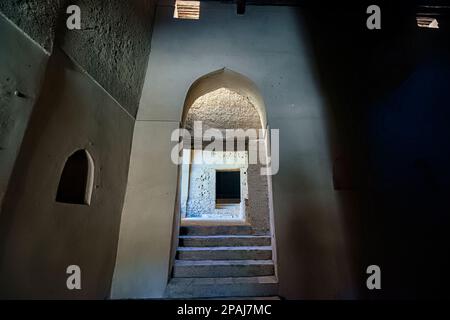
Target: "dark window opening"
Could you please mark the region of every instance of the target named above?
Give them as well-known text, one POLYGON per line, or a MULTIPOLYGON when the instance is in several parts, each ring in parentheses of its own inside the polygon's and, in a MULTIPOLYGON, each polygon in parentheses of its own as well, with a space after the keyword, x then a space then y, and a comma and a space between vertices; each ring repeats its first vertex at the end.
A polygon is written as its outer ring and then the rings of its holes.
POLYGON ((216 204, 233 204, 240 203, 241 199, 240 171, 216 171, 216 204))
POLYGON ((88 190, 88 183, 90 171, 90 164, 86 150, 79 150, 70 156, 67 160, 61 175, 56 197, 57 202, 73 204, 89 204, 90 198, 90 190, 88 190))

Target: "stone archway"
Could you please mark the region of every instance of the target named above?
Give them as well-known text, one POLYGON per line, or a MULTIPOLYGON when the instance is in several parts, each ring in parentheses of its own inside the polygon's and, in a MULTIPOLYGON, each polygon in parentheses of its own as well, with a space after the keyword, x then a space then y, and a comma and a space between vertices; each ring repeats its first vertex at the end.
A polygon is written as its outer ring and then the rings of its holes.
MULTIPOLYGON (((183 125, 194 136, 194 122, 201 126, 202 132, 206 133, 210 130, 216 130, 221 133, 223 140, 223 151, 216 151, 210 152, 196 148, 185 149, 184 152, 189 152, 192 160, 190 165, 183 165, 181 188, 182 197, 181 202, 181 209, 184 222, 204 222, 208 220, 223 223, 227 221, 236 223, 240 221, 248 224, 257 220, 256 214, 247 215, 256 203, 260 204, 258 215, 268 215, 268 189, 259 187, 256 194, 252 188, 252 198, 249 197, 249 182, 251 187, 264 185, 265 177, 259 177, 258 164, 249 164, 247 146, 241 146, 241 151, 235 141, 227 141, 226 130, 254 130, 254 136, 248 139, 258 140, 258 130, 262 128, 259 114, 248 98, 226 88, 220 88, 205 94, 196 99, 190 107, 183 125), (231 188, 239 189, 239 199, 220 199, 217 191, 221 185, 231 188), (218 161, 214 164, 203 164, 197 161, 201 156, 225 161, 218 161), (232 172, 237 172, 241 175, 235 179, 237 186, 233 186, 233 181, 229 177, 237 176, 232 172), (225 145, 230 142, 235 146, 226 150, 225 145)), ((208 142, 202 142, 202 147, 207 146, 208 142)))
MULTIPOLYGON (((246 77, 228 69, 221 69, 202 77, 193 83, 187 94, 183 112, 181 126, 195 136, 189 143, 184 142, 183 155, 192 161, 181 165, 178 202, 179 206, 179 236, 175 241, 173 270, 167 293, 169 297, 201 297, 205 295, 204 290, 211 290, 206 296, 249 295, 276 294, 275 247, 273 224, 271 222, 271 189, 270 177, 261 174, 261 164, 249 162, 249 154, 259 148, 266 154, 266 135, 258 129, 266 128, 266 116, 263 100, 255 85, 246 77), (198 138, 195 134, 196 126, 203 132, 214 130, 220 134, 220 145, 229 147, 228 130, 236 129, 248 132, 255 129, 256 135, 246 136, 243 145, 235 144, 233 139, 233 150, 228 148, 224 151, 208 150, 207 142, 203 140, 198 144, 198 138), (239 199, 225 199, 225 205, 218 202, 218 181, 226 179, 227 175, 232 176, 231 171, 240 173, 239 199), (196 162, 197 157, 202 159, 206 156, 223 159, 223 162, 215 163, 196 162), (224 286, 217 287, 222 281, 224 286)), ((230 184, 231 179, 225 185, 230 184)))

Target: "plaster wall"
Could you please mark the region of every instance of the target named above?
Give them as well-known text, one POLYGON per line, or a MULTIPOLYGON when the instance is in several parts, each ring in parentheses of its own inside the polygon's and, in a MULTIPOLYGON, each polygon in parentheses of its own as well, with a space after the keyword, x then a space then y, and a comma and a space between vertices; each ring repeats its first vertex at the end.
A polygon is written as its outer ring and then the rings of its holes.
POLYGON ((12 21, 16 25, 33 39, 43 48, 48 52, 52 52, 58 22, 58 18, 63 11, 65 12, 64 5, 69 1, 65 0, 4 0, 0 2, 0 11, 12 21))
POLYGON ((109 296, 118 238, 120 219, 125 192, 134 120, 115 100, 59 50, 55 50, 49 62, 42 90, 32 115, 13 173, 0 218, 0 298, 14 298, 103 299, 109 296), (90 205, 75 205, 55 202, 57 187, 67 157, 79 149, 86 149, 93 158, 94 166, 94 186, 90 205), (82 290, 68 290, 66 286, 67 275, 66 270, 69 265, 78 265, 81 269, 82 290))
POLYGON ((162 297, 169 270, 169 250, 174 230, 173 216, 177 186, 177 167, 170 164, 170 152, 171 148, 170 129, 177 128, 182 117, 187 92, 193 83, 202 76, 225 67, 243 74, 256 84, 266 105, 267 120, 271 128, 280 128, 280 172, 272 179, 275 222, 278 250, 278 272, 280 284, 280 295, 287 298, 328 298, 353 295, 342 217, 332 185, 332 175, 327 126, 328 118, 311 59, 308 39, 302 32, 302 17, 296 9, 287 7, 248 6, 245 15, 237 15, 235 5, 219 3, 202 3, 200 20, 173 20, 173 7, 162 5, 157 7, 150 57, 137 119, 140 126, 165 128, 152 140, 145 131, 135 133, 133 144, 145 146, 150 150, 132 157, 130 170, 135 170, 144 191, 133 189, 133 196, 147 212, 144 218, 142 209, 125 210, 115 273, 113 297, 162 297), (142 166, 154 162, 157 153, 158 169, 142 166), (156 171, 156 177, 164 177, 164 182, 147 174, 156 171), (134 244, 139 244, 140 250, 134 250, 134 244), (128 261, 135 261, 132 268, 128 261))
MULTIPOLYGON (((252 226, 252 232, 259 235, 272 234, 274 233, 273 227, 271 231, 269 199, 270 193, 268 182, 269 176, 261 174, 261 171, 264 166, 260 163, 255 164, 249 164, 247 171, 248 195, 248 201, 246 204, 246 212, 247 218, 246 222, 252 226)), ((259 149, 264 148, 261 152, 265 153, 264 144, 259 144, 259 149)))
POLYGON ((69 3, 80 6, 82 30, 68 30, 65 26, 65 18, 68 14, 62 13, 63 19, 57 35, 57 42, 64 52, 80 65, 134 117, 136 115, 145 75, 150 48, 153 18, 156 0, 111 0, 107 1, 89 0, 77 0, 69 3))
POLYGON ((55 47, 59 47, 85 70, 104 88, 135 118, 142 89, 148 57, 150 50, 151 32, 156 0, 131 0, 127 1, 117 0, 104 1, 92 0, 2 0, 0 4, 0 11, 22 30, 50 55, 55 47), (68 30, 66 26, 66 21, 69 16, 66 12, 68 5, 76 5, 80 7, 81 29, 68 30))
POLYGON ((7 19, 0 13, 0 39, 2 39, 2 44, 0 48, 0 208, 8 185, 15 161, 17 158, 25 131, 34 106, 38 98, 40 89, 42 84, 48 59, 48 56, 42 48, 35 43, 16 26, 7 19))

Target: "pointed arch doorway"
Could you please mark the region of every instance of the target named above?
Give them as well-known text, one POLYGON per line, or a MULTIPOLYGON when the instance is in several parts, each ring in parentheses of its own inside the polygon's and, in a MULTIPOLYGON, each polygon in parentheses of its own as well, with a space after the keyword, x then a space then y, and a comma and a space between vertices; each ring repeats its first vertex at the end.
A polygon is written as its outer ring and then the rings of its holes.
POLYGON ((179 170, 179 184, 176 209, 177 217, 171 267, 171 277, 167 290, 167 297, 188 298, 242 296, 264 296, 277 294, 276 248, 272 200, 271 177, 261 173, 261 167, 268 163, 260 160, 267 156, 268 135, 262 130, 268 127, 263 99, 253 82, 239 73, 224 68, 203 76, 193 83, 186 96, 181 125, 192 139, 184 139, 182 154, 184 161, 179 170), (229 132, 237 133, 237 129, 246 136, 240 144, 229 132), (211 141, 223 147, 220 151, 211 147, 211 141), (209 142, 203 134, 209 135, 217 133, 209 142), (255 152, 261 157, 254 159, 255 152))

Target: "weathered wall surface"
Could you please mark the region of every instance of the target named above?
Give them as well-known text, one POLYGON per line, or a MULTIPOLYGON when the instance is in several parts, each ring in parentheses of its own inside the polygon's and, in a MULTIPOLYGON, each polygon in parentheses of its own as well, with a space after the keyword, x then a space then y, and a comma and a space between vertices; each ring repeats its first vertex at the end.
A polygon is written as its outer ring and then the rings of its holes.
MULTIPOLYGON (((216 158, 225 158, 225 164, 194 164, 200 152, 196 151, 195 152, 189 178, 189 197, 187 203, 187 209, 186 218, 192 218, 215 219, 243 219, 247 224, 251 225, 254 234, 268 234, 270 230, 269 209, 269 197, 267 176, 261 175, 261 164, 248 164, 248 155, 241 152, 236 156, 231 152, 220 153, 216 152, 214 154, 216 158), (216 170, 224 170, 239 169, 241 174, 241 203, 240 207, 223 208, 216 208, 215 188, 216 170)), ((204 152, 204 156, 208 158, 208 154, 204 152)), ((214 159, 211 155, 209 159, 214 159)), ((265 149, 260 152, 264 153, 265 149)))
POLYGON ((70 31, 61 26, 58 33, 58 43, 67 54, 76 61, 134 117, 136 116, 145 75, 150 48, 152 24, 156 1, 138 0, 125 1, 121 0, 106 1, 90 0, 79 0, 71 3, 80 6, 82 17, 82 29, 70 31))
POLYGON ((188 111, 185 126, 192 134, 194 126, 194 121, 201 121, 203 125, 203 131, 213 128, 218 129, 257 129, 261 128, 261 122, 257 111, 248 98, 241 95, 228 89, 221 88, 198 98, 192 105, 188 111))
MULTIPOLYGON (((294 8, 248 6, 245 15, 238 16, 234 5, 206 2, 202 7, 200 20, 177 20, 172 18, 173 6, 158 6, 148 67, 137 121, 143 126, 170 125, 175 128, 179 125, 187 92, 193 82, 203 75, 225 67, 245 75, 257 84, 265 101, 269 127, 281 129, 281 170, 273 179, 274 207, 278 252, 280 295, 290 298, 335 297, 344 294, 352 295, 352 282, 348 281, 349 270, 342 217, 332 185, 332 166, 329 154, 326 124, 328 120, 321 94, 311 63, 307 38, 298 30, 302 19, 294 8), (317 290, 313 292, 303 289, 313 279, 317 280, 317 290), (304 245, 291 241, 298 236, 300 229, 304 245), (310 256, 310 260, 303 259, 305 249, 310 256), (314 247, 306 248, 305 244, 313 243, 314 247)), ((167 282, 169 251, 155 250, 163 245, 170 249, 175 197, 177 187, 176 166, 163 164, 157 174, 169 177, 161 188, 149 175, 145 193, 136 191, 143 207, 147 208, 149 219, 136 221, 136 213, 124 212, 123 221, 128 227, 122 230, 113 286, 113 297, 139 296, 144 297, 161 297, 164 292, 148 285, 155 280, 162 289, 167 282), (130 254, 133 242, 148 249, 139 251, 148 258, 130 254), (125 282, 124 270, 128 270, 130 264, 125 261, 135 261, 135 274, 127 273, 126 277, 133 280, 125 282), (156 197, 169 189, 171 197, 156 197), (151 261, 165 261, 157 269, 151 261), (139 283, 137 279, 145 279, 146 283, 139 283)), ((157 144, 144 135, 135 134, 134 144, 145 143, 153 152, 131 161, 131 165, 143 169, 140 163, 154 163, 152 154, 159 154, 158 163, 170 163, 170 132, 160 132, 157 144)))
MULTIPOLYGON (((367 33, 358 13, 353 19, 337 14, 333 17, 321 13, 305 18, 297 9, 248 6, 245 15, 237 17, 234 5, 204 3, 200 21, 173 20, 173 7, 159 6, 150 62, 146 71, 146 79, 133 141, 132 157, 112 292, 113 297, 162 297, 168 278, 178 168, 170 162, 170 133, 179 125, 187 90, 197 78, 225 66, 246 75, 256 83, 265 99, 270 127, 281 129, 281 171, 273 179, 273 188, 279 264, 280 295, 289 298, 315 298, 354 297, 354 285, 349 276, 347 226, 353 224, 366 233, 352 247, 361 246, 365 254, 355 273, 364 275, 363 266, 381 261, 390 284, 381 291, 393 297, 427 295, 446 296, 449 283, 441 276, 450 268, 445 254, 448 250, 448 205, 448 110, 449 76, 448 33, 421 31, 421 36, 404 37, 398 27, 403 23, 394 15, 391 22, 393 29, 383 27, 381 32, 367 33), (332 183, 332 158, 341 155, 359 160, 362 146, 371 147, 375 166, 358 175, 352 161, 348 165, 352 170, 348 190, 334 191, 332 183), (370 196, 353 188, 360 180, 370 181, 370 196), (428 277, 413 282, 417 275, 426 273, 428 277), (337 126, 340 137, 329 130, 337 126), (419 46, 423 52, 415 58, 419 46), (359 204, 353 202, 362 193, 359 204)), ((27 137, 17 165, 17 175, 8 198, 8 209, 0 214, 0 292, 4 297, 74 297, 65 288, 65 266, 79 261, 87 271, 86 285, 91 289, 85 297, 103 297, 108 294, 108 273, 111 268, 114 237, 121 191, 117 189, 124 182, 126 150, 124 132, 129 132, 125 114, 101 111, 121 108, 97 86, 72 66, 46 84, 38 115, 27 137), (87 148, 105 164, 99 191, 94 192, 94 206, 72 209, 54 204, 54 193, 42 191, 55 189, 62 162, 75 145, 87 148), (119 136, 116 131, 119 122, 125 126, 119 136), (95 145, 85 145, 91 136, 95 145)), ((123 45, 102 46, 89 32, 101 34, 110 39, 119 39, 99 24, 97 30, 85 30, 77 34, 61 33, 59 40, 65 50, 84 67, 100 73, 96 78, 131 114, 135 107, 135 92, 101 77, 106 73, 132 72, 115 64, 118 53, 110 51, 134 48, 126 34, 123 45), (83 63, 87 56, 101 62, 96 69, 94 62, 83 63), (87 54, 92 47, 99 55, 87 54), (67 43, 69 36, 76 40, 74 44, 67 43), (114 61, 112 69, 104 66, 114 61)), ((0 2, 1 10, 42 46, 50 50, 54 23, 51 12, 56 12, 57 1, 6 1, 0 2)), ((40 78, 43 72, 34 68, 46 57, 20 56, 25 52, 33 56, 36 51, 25 43, 22 50, 9 50, 20 46, 21 36, 3 37, 3 33, 16 32, 2 23, 1 71, 12 73, 18 84, 26 83, 25 76, 40 78), (32 73, 11 62, 11 55, 20 55, 17 61, 33 60, 32 73)), ((32 100, 17 100, 9 94, 16 87, 1 77, 2 117, 7 118, 15 104, 24 105, 25 118, 32 100)), ((2 143, 14 135, 8 121, 2 143)), ((95 19, 102 17, 95 8, 87 10, 95 19)), ((135 55, 130 53, 121 63, 128 64, 135 55)), ((39 81, 32 81, 29 92, 34 92, 39 81)), ((108 8, 132 5, 113 2, 108 8)), ((366 279, 358 279, 363 289, 366 279)))
POLYGON ((36 105, 16 164, 0 218, 0 296, 6 298, 89 298, 102 299, 108 297, 112 278, 122 206, 125 192, 134 121, 115 100, 82 71, 72 64, 62 52, 56 51, 51 58, 40 97, 36 105), (92 155, 95 167, 94 178, 94 189, 90 205, 74 205, 55 202, 56 192, 63 167, 67 158, 77 149, 86 149, 92 155), (74 264, 81 267, 82 290, 68 291, 66 285, 66 267, 74 264))
POLYGON ((55 46, 59 46, 84 69, 122 105, 131 115, 135 118, 143 85, 150 47, 152 24, 156 0, 134 0, 128 1, 114 0, 110 1, 82 0, 71 1, 63 0, 28 0, 24 1, 12 0, 8 0, 0 2, 0 11, 47 51, 51 53, 55 46), (81 30, 68 30, 66 26, 66 20, 69 16, 66 11, 68 5, 78 5, 81 10, 81 30))
POLYGON ((48 52, 52 52, 58 20, 58 17, 65 11, 64 5, 68 0, 4 0, 0 2, 0 11, 4 13, 8 18, 46 50, 48 52))
POLYGON ((34 43, 14 25, 6 20, 3 15, 0 15, 0 38, 2 42, 0 49, 0 208, 6 190, 15 161, 19 152, 22 141, 34 104, 38 98, 47 63, 48 56, 39 46, 34 43))
POLYGON ((0 98, 1 114, 0 156, 1 172, 0 193, 3 198, 13 166, 17 166, 3 207, 0 225, 2 232, 0 254, 2 275, 1 282, 1 295, 5 297, 76 297, 103 298, 108 296, 116 250, 119 223, 130 152, 130 143, 136 111, 141 92, 150 46, 152 20, 156 1, 75 1, 81 8, 82 31, 68 31, 65 26, 67 1, 7 1, 0 2, 0 11, 18 27, 14 26, 1 17, 0 28, 2 41, 0 66, 2 71, 0 98), (54 204, 54 190, 63 157, 67 157, 75 146, 85 147, 102 161, 115 160, 95 168, 101 180, 96 191, 99 200, 90 207, 68 207, 54 204), (65 266, 77 259, 86 273, 86 290, 80 293, 65 291, 65 266), (52 69, 47 71, 45 88, 41 97, 40 87, 46 71, 47 54, 56 51, 52 69), (20 159, 15 163, 32 109, 37 109, 22 149, 20 159), (62 51, 84 69, 79 70, 62 57, 62 51), (26 231, 30 226, 34 227, 31 239, 26 231), (14 95, 15 90, 26 95, 20 98, 14 95), (51 253, 37 257, 42 250, 51 253), (34 223, 42 212, 42 219, 34 223), (109 172, 112 166, 117 172, 109 172), (92 78, 84 75, 86 70, 92 78), (32 271, 38 268, 38 275, 32 271), (105 200, 112 196, 113 201, 105 200))
POLYGON ((248 157, 246 152, 222 152, 218 151, 212 152, 201 150, 194 150, 193 158, 189 176, 189 186, 187 203, 186 218, 193 218, 216 219, 233 219, 244 220, 246 215, 246 206, 249 200, 248 195, 248 187, 247 171, 249 166, 248 161, 248 157), (240 171, 240 180, 241 202, 241 206, 222 207, 216 208, 216 170, 229 170, 235 169, 240 171))

